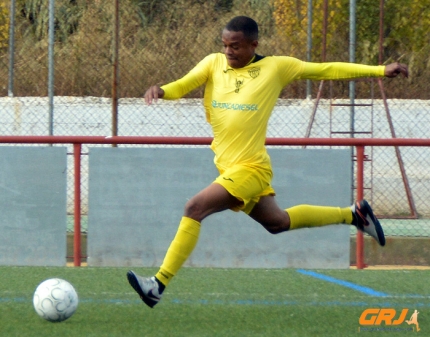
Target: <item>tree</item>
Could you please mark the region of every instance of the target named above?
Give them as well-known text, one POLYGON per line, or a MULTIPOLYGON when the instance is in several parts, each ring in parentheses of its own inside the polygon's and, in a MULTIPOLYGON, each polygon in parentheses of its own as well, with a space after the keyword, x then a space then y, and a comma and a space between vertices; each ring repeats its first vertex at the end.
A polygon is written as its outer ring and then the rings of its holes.
MULTIPOLYGON (((22 17, 26 19, 27 24, 24 33, 26 35, 31 35, 38 40, 41 40, 47 37, 48 33, 49 15, 49 0, 17 0, 17 11, 22 17)), ((58 41, 65 41, 69 35, 74 33, 78 27, 80 16, 82 15, 83 9, 86 5, 86 1, 82 0, 55 0, 55 11, 54 15, 55 19, 55 34, 58 41)))
POLYGON ((9 32, 9 23, 8 10, 5 3, 0 3, 0 49, 8 46, 9 32))

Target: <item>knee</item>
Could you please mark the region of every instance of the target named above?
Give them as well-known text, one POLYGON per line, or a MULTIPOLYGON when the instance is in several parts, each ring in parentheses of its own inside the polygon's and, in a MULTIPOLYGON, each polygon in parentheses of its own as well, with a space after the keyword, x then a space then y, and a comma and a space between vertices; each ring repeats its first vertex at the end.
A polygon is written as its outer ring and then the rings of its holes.
POLYGON ((184 216, 188 217, 200 222, 203 220, 203 209, 199 203, 194 199, 196 198, 191 198, 193 199, 188 200, 184 208, 184 216))
POLYGON ((284 216, 279 216, 281 217, 275 217, 270 220, 272 221, 265 221, 259 223, 271 234, 278 234, 289 230, 289 218, 284 216))
POLYGON ((288 228, 286 229, 281 226, 275 226, 264 224, 262 224, 265 229, 271 234, 275 235, 283 232, 287 230, 288 230, 288 228))

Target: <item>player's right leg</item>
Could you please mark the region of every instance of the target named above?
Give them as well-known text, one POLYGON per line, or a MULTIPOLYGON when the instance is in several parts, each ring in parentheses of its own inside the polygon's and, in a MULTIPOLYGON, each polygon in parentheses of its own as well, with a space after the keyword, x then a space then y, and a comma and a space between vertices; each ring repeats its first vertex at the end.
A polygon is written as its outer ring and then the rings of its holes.
POLYGON ((159 270, 155 276, 148 278, 142 277, 131 271, 127 272, 127 277, 130 284, 148 306, 152 307, 158 303, 165 288, 176 274, 191 254, 194 248, 197 243, 200 231, 200 222, 206 217, 213 213, 239 206, 241 202, 230 194, 223 186, 214 183, 209 186, 200 192, 188 201, 185 207, 184 214, 179 225, 178 230, 168 249, 163 262, 159 270))
POLYGON ((154 277, 147 278, 139 276, 131 270, 127 272, 127 278, 130 284, 133 288, 139 295, 142 300, 146 304, 151 308, 158 303, 161 299, 162 294, 162 290, 160 289, 160 285, 154 277))

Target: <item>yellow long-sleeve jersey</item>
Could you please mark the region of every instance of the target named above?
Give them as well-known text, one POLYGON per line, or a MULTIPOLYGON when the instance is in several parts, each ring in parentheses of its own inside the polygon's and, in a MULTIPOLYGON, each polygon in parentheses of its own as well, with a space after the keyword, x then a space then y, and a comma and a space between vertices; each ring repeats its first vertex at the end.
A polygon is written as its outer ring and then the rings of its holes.
POLYGON ((268 121, 274 107, 282 89, 291 82, 299 79, 324 80, 334 80, 384 76, 385 66, 371 66, 340 62, 324 63, 312 63, 285 56, 271 56, 263 57, 256 55, 253 62, 242 68, 236 69, 229 67, 225 55, 221 53, 215 53, 209 55, 200 62, 187 74, 183 78, 161 87, 164 91, 164 99, 177 99, 201 85, 205 84, 204 99, 204 104, 207 120, 212 126, 214 138, 211 147, 215 154, 214 161, 218 168, 222 170, 237 164, 270 168, 270 159, 265 148, 265 143, 268 121))

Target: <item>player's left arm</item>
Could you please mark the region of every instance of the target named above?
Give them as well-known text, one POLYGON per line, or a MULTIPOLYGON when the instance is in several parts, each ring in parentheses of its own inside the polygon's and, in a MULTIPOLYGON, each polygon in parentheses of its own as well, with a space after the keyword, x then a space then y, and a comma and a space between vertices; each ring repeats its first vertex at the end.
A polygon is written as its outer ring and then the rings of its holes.
POLYGON ((407 78, 409 74, 408 71, 408 66, 405 64, 403 64, 396 62, 394 63, 393 63, 386 65, 385 70, 385 76, 391 78, 395 77, 400 74, 407 78))
POLYGON ((406 65, 398 63, 394 63, 384 66, 385 65, 374 66, 352 63, 337 62, 315 63, 305 62, 301 75, 301 79, 326 80, 341 80, 371 77, 396 77, 399 73, 406 77, 408 76, 408 69, 406 65))

